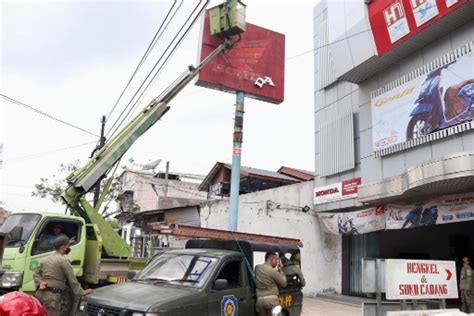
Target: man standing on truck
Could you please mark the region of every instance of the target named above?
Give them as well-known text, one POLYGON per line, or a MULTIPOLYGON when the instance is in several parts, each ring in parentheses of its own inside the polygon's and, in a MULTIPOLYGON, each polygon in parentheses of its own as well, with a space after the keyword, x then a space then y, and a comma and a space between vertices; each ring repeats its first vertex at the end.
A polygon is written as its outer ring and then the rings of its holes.
POLYGON ((47 257, 39 266, 37 270, 34 274, 34 279, 37 286, 37 290, 35 295, 46 308, 49 316, 54 316, 73 315, 78 301, 78 297, 92 293, 92 289, 83 290, 75 276, 70 261, 64 256, 70 252, 69 243, 69 238, 66 236, 60 236, 53 243, 56 252, 47 257), (61 307, 65 298, 64 292, 67 284, 70 288, 76 299, 70 306, 70 311, 62 310, 61 307))
POLYGON ((462 307, 461 310, 466 313, 474 313, 474 278, 473 271, 470 265, 469 259, 467 256, 462 259, 463 265, 461 270, 460 283, 460 287, 462 307))
POLYGON ((278 298, 279 292, 279 288, 287 286, 287 279, 283 272, 283 266, 278 262, 278 258, 276 254, 272 252, 267 252, 265 256, 265 263, 256 266, 255 269, 256 278, 255 282, 257 299, 256 306, 259 316, 272 316, 272 309, 280 304, 278 298))

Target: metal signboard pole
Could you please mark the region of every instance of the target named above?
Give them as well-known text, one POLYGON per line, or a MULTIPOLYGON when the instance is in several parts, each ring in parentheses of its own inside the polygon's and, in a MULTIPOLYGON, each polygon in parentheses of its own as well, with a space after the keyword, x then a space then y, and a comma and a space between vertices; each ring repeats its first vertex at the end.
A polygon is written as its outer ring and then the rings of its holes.
POLYGON ((244 105, 245 92, 238 91, 236 94, 236 104, 234 124, 233 145, 232 167, 231 176, 231 184, 230 205, 229 214, 228 231, 237 231, 238 215, 238 209, 240 185, 241 152, 243 137, 243 127, 244 105))

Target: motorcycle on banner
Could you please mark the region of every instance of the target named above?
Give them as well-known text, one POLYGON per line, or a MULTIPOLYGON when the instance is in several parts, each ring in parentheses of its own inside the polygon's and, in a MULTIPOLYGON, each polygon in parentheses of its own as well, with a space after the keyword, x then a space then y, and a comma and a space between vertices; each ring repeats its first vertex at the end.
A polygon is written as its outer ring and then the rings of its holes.
POLYGON ((427 226, 435 225, 438 217, 438 206, 432 206, 424 208, 422 204, 417 204, 414 209, 411 210, 405 217, 405 221, 402 226, 401 229, 427 226))
POLYGON ((407 140, 414 139, 428 134, 436 130, 443 129, 460 123, 468 120, 473 117, 472 109, 474 98, 474 79, 464 80, 456 84, 449 86, 446 90, 440 85, 443 71, 449 71, 450 64, 429 73, 421 88, 420 94, 416 101, 416 106, 410 113, 411 118, 407 126, 406 137, 407 140))

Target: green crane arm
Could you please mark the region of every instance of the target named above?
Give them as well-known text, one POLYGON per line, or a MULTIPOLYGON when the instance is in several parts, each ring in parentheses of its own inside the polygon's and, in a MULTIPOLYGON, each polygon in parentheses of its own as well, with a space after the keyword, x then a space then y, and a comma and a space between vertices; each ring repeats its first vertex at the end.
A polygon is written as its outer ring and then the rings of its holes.
POLYGON ((94 187, 120 159, 136 140, 142 135, 162 117, 170 108, 168 104, 200 71, 202 68, 221 52, 229 50, 232 46, 231 39, 226 39, 224 43, 219 46, 196 67, 189 66, 187 71, 182 75, 164 91, 161 95, 154 99, 138 114, 119 132, 108 141, 104 145, 100 150, 96 152, 86 165, 71 174, 67 177, 68 187, 62 195, 62 198, 75 215, 83 217, 87 223, 96 224, 100 231, 103 242, 103 249, 108 257, 128 257, 131 252, 129 245, 117 234, 111 226, 89 202, 83 196, 94 187))

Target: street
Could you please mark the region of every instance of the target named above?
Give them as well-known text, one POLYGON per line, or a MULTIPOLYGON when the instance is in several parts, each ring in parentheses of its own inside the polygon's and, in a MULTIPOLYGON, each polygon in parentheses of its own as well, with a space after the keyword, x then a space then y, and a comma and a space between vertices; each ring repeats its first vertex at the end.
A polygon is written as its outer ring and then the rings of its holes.
POLYGON ((356 307, 324 300, 325 299, 305 297, 303 304, 303 311, 302 315, 307 316, 344 316, 358 316, 362 315, 362 307, 356 307))

